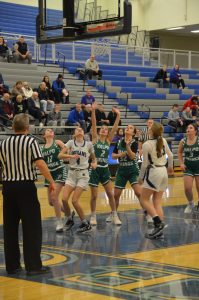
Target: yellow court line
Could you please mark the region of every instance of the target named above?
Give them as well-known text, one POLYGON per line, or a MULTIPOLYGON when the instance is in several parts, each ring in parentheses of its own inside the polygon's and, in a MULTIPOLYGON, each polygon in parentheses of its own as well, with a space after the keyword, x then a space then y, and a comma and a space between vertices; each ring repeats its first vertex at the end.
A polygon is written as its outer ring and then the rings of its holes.
POLYGON ((191 244, 189 245, 185 245, 176 247, 166 248, 156 250, 148 251, 137 253, 130 253, 123 255, 124 258, 129 259, 133 259, 156 263, 163 264, 171 265, 172 266, 185 267, 191 269, 191 268, 195 269, 199 269, 199 262, 198 258, 199 248, 199 244, 191 244))
POLYGON ((28 300, 36 300, 40 299, 45 300, 75 300, 73 299, 83 300, 87 299, 88 300, 119 300, 115 297, 102 295, 85 291, 81 291, 77 289, 73 289, 47 284, 35 282, 19 279, 4 277, 0 277, 0 299, 13 300, 19 300, 23 299, 28 300))

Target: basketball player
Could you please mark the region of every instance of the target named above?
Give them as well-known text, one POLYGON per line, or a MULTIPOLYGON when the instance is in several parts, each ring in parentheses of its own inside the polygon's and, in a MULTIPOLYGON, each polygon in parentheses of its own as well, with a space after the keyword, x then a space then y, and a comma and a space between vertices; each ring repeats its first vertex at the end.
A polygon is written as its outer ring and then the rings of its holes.
POLYGON ((96 101, 92 106, 92 114, 91 118, 92 122, 92 142, 94 146, 95 153, 97 160, 97 168, 90 171, 90 178, 89 183, 91 191, 91 217, 90 221, 91 225, 97 225, 96 212, 96 203, 98 192, 98 186, 100 182, 104 188, 109 200, 109 204, 111 208, 111 212, 110 216, 105 220, 108 222, 112 222, 116 225, 121 225, 121 222, 118 217, 116 210, 115 201, 114 196, 112 190, 111 175, 108 166, 108 160, 110 144, 113 138, 118 126, 120 119, 120 111, 114 107, 113 109, 117 116, 114 124, 110 132, 110 134, 107 125, 102 125, 99 131, 99 136, 97 135, 96 118, 95 111, 97 107, 96 101))
POLYGON ((117 170, 114 191, 114 196, 116 204, 116 209, 118 209, 120 196, 128 181, 129 181, 138 199, 140 198, 141 190, 141 186, 138 184, 139 168, 137 160, 138 143, 134 137, 136 133, 136 128, 132 125, 128 125, 125 130, 125 137, 118 141, 113 151, 112 158, 119 160, 119 166, 117 170))
POLYGON ((164 217, 161 202, 163 193, 167 187, 168 181, 168 176, 166 166, 167 161, 166 154, 168 155, 168 173, 173 175, 173 155, 168 146, 166 140, 162 137, 163 133, 163 126, 159 123, 154 123, 149 131, 149 135, 150 139, 143 144, 143 162, 141 167, 140 178, 139 182, 143 184, 140 200, 142 206, 153 219, 154 224, 154 228, 152 232, 146 235, 146 237, 151 239, 161 237, 165 225, 163 222, 164 217), (151 203, 150 198, 153 195, 153 200, 151 203))
POLYGON ((63 162, 58 157, 59 154, 61 150, 65 147, 64 143, 60 140, 54 140, 54 131, 51 129, 46 129, 44 133, 45 145, 41 147, 41 151, 45 161, 56 184, 56 190, 52 198, 52 193, 50 193, 49 187, 49 183, 46 179, 45 182, 45 186, 48 187, 48 198, 49 204, 53 206, 55 211, 56 219, 57 217, 56 226, 56 232, 63 232, 63 224, 61 216, 61 204, 59 201, 59 195, 65 183, 67 175, 67 171, 65 166, 63 162))
POLYGON ((68 203, 71 193, 74 192, 72 198, 72 203, 80 218, 82 222, 76 232, 81 233, 92 229, 90 223, 86 220, 85 215, 79 201, 83 191, 87 189, 88 185, 89 177, 88 169, 89 165, 89 158, 93 159, 92 160, 91 167, 95 169, 97 165, 95 156, 93 146, 91 142, 85 141, 84 136, 84 132, 82 128, 79 127, 75 129, 74 139, 70 140, 65 144, 65 148, 63 148, 59 155, 59 159, 69 159, 69 167, 68 176, 65 185, 63 193, 63 207, 67 220, 65 226, 68 231, 74 224, 73 218, 75 213, 71 213, 70 207, 68 203))
POLYGON ((179 145, 178 152, 178 157, 182 171, 184 172, 184 189, 186 197, 188 201, 188 204, 184 211, 186 213, 192 213, 194 208, 193 189, 193 183, 195 178, 196 187, 198 195, 198 200, 199 198, 199 144, 198 129, 197 124, 191 124, 187 126, 186 134, 187 132, 187 137, 183 138, 181 141, 179 145))

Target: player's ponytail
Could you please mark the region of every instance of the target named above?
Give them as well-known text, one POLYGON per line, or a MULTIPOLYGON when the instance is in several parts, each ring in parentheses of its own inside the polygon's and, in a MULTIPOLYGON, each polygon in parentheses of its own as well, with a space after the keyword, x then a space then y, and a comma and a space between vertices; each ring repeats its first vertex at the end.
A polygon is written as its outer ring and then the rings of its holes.
POLYGON ((163 139, 162 136, 163 132, 163 128, 162 124, 158 123, 155 122, 152 126, 151 128, 152 134, 155 139, 157 139, 156 148, 158 158, 159 157, 163 156, 162 155, 163 145, 164 147, 163 143, 163 139))

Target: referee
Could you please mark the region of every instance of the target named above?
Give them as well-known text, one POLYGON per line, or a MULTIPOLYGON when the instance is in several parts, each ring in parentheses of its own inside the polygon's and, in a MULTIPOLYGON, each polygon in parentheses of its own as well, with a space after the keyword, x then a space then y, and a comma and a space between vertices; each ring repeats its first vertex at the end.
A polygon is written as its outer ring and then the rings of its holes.
POLYGON ((55 191, 55 184, 43 159, 37 141, 32 137, 28 135, 29 131, 29 118, 27 114, 17 114, 13 121, 13 127, 15 134, 0 143, 0 162, 2 166, 3 196, 3 219, 4 241, 4 246, 6 269, 8 274, 17 274, 22 270, 20 262, 20 252, 18 235, 19 223, 21 219, 23 234, 23 249, 24 261, 27 275, 35 275, 49 272, 51 268, 42 266, 41 257, 40 258, 41 250, 42 236, 41 215, 40 206, 37 195, 37 190, 34 182, 36 179, 36 171, 35 166, 40 170, 43 175, 50 183, 51 192, 55 191))

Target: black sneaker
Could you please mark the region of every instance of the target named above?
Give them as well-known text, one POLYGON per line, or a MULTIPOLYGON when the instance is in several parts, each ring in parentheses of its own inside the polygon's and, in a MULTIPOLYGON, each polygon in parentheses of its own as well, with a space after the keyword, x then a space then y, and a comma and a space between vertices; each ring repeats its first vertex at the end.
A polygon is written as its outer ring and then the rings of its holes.
POLYGON ((82 223, 76 231, 76 233, 83 233, 87 231, 90 231, 92 228, 89 222, 85 223, 82 223))
POLYGON ((74 224, 74 220, 75 212, 73 211, 71 215, 71 218, 67 220, 64 226, 64 229, 67 231, 69 231, 72 227, 74 224))
POLYGON ((29 271, 26 272, 27 276, 32 276, 45 274, 51 272, 51 268, 48 266, 42 266, 41 269, 37 270, 29 271))
POLYGON ((150 233, 148 233, 144 236, 147 238, 151 239, 155 239, 159 236, 160 236, 161 233, 163 233, 163 229, 165 228, 165 224, 162 222, 160 223, 154 227, 153 231, 150 233))
POLYGON ((12 270, 8 270, 7 273, 9 275, 14 275, 18 274, 23 271, 22 267, 20 266, 16 269, 12 270))

